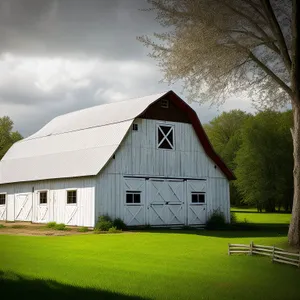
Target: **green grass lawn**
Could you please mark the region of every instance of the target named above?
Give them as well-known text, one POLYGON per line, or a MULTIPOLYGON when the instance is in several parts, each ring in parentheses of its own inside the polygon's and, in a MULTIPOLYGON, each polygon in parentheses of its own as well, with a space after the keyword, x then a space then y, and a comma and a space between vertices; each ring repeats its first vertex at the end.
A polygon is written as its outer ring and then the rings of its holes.
POLYGON ((105 235, 89 235, 46 237, 0 235, 0 281, 1 295, 7 295, 7 299, 126 299, 210 299, 265 299, 299 299, 300 291, 300 270, 291 266, 271 263, 270 258, 253 256, 227 256, 228 243, 256 243, 282 246, 286 241, 285 233, 281 235, 273 231, 251 231, 215 232, 202 230, 195 232, 189 231, 141 232, 105 235))
POLYGON ((291 216, 291 214, 285 213, 258 213, 256 209, 254 208, 239 208, 233 207, 232 206, 231 211, 235 213, 238 222, 244 222, 245 218, 248 223, 253 223, 258 224, 256 223, 265 224, 289 224, 291 216))

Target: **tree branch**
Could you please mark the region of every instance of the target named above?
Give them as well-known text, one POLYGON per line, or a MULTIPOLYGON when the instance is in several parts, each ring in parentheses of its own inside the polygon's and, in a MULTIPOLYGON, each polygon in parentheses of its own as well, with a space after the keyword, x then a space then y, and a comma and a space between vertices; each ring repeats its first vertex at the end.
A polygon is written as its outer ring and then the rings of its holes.
POLYGON ((249 58, 251 58, 260 68, 274 80, 278 83, 281 88, 287 92, 290 97, 292 97, 293 94, 291 88, 283 81, 269 68, 261 61, 250 51, 249 54, 249 58))
POLYGON ((278 43, 282 58, 288 71, 291 71, 291 64, 292 64, 290 56, 288 50, 286 42, 279 24, 269 0, 262 0, 263 6, 263 8, 269 20, 271 30, 275 37, 278 43))

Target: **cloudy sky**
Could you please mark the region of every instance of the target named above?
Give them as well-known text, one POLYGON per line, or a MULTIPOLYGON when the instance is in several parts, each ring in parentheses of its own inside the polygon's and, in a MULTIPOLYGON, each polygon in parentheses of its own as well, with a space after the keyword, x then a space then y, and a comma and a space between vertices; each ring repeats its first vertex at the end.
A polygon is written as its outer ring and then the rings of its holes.
MULTIPOLYGON (((155 62, 147 56, 147 49, 136 40, 136 36, 150 34, 161 29, 152 13, 139 11, 139 9, 147 7, 146 0, 0 0, 0 116, 7 115, 11 117, 15 124, 15 129, 27 136, 36 131, 57 115, 107 102, 117 101, 156 93, 172 89, 182 97, 186 98, 180 82, 170 86, 159 81, 163 78, 155 62)), ((246 98, 237 97, 228 100, 223 106, 211 108, 207 105, 192 104, 203 124, 224 110, 235 108, 251 111, 251 104, 246 98)))

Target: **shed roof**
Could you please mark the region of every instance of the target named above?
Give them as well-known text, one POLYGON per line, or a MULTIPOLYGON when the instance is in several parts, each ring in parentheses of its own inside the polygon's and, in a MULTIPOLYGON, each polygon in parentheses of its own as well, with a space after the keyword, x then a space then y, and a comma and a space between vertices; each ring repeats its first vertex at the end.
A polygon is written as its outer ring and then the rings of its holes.
POLYGON ((135 99, 97 106, 69 113, 55 118, 34 134, 14 144, 0 162, 0 184, 16 182, 87 176, 97 175, 115 153, 135 119, 140 115, 153 103, 166 95, 178 107, 187 113, 205 151, 229 179, 234 179, 234 175, 214 151, 206 135, 196 114, 189 105, 182 100, 173 92, 168 92, 135 99))

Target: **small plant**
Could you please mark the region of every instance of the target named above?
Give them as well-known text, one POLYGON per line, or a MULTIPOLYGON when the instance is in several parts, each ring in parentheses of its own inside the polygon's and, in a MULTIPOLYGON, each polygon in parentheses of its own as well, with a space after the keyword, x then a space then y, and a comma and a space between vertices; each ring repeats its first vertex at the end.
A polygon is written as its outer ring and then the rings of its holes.
POLYGON ((214 211, 208 220, 206 224, 207 229, 222 229, 226 227, 226 223, 224 214, 220 211, 218 210, 214 210, 214 211))
POLYGON ((117 228, 119 230, 126 230, 127 228, 127 227, 123 220, 119 218, 116 218, 113 222, 113 226, 117 228))
POLYGON ((102 231, 108 231, 113 225, 112 219, 108 216, 104 215, 99 217, 95 227, 95 229, 99 231, 99 230, 102 231))
POLYGON ((2 229, 6 227, 7 226, 5 226, 2 224, 0 224, 0 229, 2 229))
POLYGON ((233 212, 230 213, 230 218, 231 224, 236 224, 237 222, 237 218, 235 213, 233 212))
POLYGON ((83 226, 84 227, 80 227, 76 230, 79 232, 88 232, 89 231, 88 228, 83 226))
POLYGON ((48 222, 46 225, 47 228, 53 228, 54 229, 56 227, 57 223, 55 222, 48 222))
POLYGON ((118 228, 114 226, 108 229, 109 234, 110 233, 120 233, 123 231, 119 229, 116 229, 118 228))
POLYGON ((56 224, 54 228, 56 230, 61 230, 62 231, 67 229, 65 224, 63 223, 58 223, 60 224, 56 224))
POLYGON ((24 225, 14 225, 10 227, 14 229, 19 229, 26 228, 26 226, 24 225))

